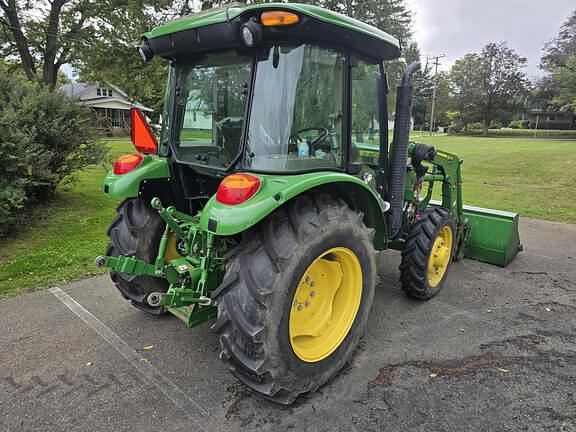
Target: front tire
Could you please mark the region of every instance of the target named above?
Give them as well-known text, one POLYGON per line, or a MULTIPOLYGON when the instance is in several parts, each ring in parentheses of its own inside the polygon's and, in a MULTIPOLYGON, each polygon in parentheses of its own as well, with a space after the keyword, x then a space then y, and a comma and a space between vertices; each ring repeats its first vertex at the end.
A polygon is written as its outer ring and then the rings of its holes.
POLYGON ((452 260, 456 242, 456 226, 453 217, 449 211, 443 208, 432 208, 422 213, 420 219, 414 223, 406 240, 405 246, 401 253, 402 257, 400 266, 402 290, 408 295, 423 300, 427 300, 438 294, 443 286, 452 260))
MULTIPOLYGON (((126 256, 135 257, 152 264, 156 258, 160 241, 165 228, 165 224, 156 211, 155 211, 140 198, 130 198, 123 201, 117 208, 117 215, 107 231, 110 241, 106 252, 106 256, 126 256)), ((124 298, 130 299, 132 305, 148 313, 155 315, 165 314, 164 307, 150 307, 146 301, 148 295, 153 292, 166 292, 168 288, 168 283, 165 279, 147 276, 137 276, 114 271, 110 271, 110 277, 124 298)))
POLYGON ((326 195, 310 195, 296 198, 270 216, 255 229, 249 231, 228 262, 223 282, 211 296, 218 301, 218 318, 212 329, 221 336, 221 359, 227 362, 233 375, 254 391, 276 402, 289 404, 300 394, 315 390, 330 379, 349 361, 366 325, 373 298, 376 275, 375 253, 372 243, 373 232, 362 223, 363 213, 353 211, 342 201, 326 195), (326 315, 322 305, 330 302, 332 314, 326 315), (332 296, 322 296, 330 290, 336 293, 332 296))

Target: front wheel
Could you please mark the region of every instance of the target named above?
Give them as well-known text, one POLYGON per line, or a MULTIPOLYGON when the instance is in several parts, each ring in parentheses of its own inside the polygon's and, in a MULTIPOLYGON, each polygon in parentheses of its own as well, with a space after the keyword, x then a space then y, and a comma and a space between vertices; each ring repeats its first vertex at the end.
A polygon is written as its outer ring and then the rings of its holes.
POLYGON ((248 233, 227 265, 226 275, 221 285, 212 295, 218 302, 218 319, 212 328, 219 334, 222 348, 221 358, 228 363, 231 371, 239 380, 255 391, 276 402, 290 403, 300 394, 315 390, 331 378, 349 361, 365 327, 373 299, 376 273, 375 254, 372 242, 373 232, 362 223, 363 214, 350 209, 344 202, 326 195, 301 196, 274 213, 257 228, 248 233))
POLYGON ((428 300, 439 293, 444 283, 449 267, 451 263, 456 242, 456 226, 453 217, 449 211, 443 208, 434 208, 423 212, 420 219, 414 223, 406 240, 405 246, 402 252, 402 259, 400 264, 402 289, 406 294, 419 299, 428 300))

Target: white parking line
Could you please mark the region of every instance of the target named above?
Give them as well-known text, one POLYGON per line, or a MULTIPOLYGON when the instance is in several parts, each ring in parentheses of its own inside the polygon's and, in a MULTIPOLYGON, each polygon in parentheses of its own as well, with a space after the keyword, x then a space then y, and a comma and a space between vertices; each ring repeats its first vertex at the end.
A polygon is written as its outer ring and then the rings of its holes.
POLYGON ((64 291, 57 287, 48 289, 55 296, 69 309, 82 320, 105 340, 164 394, 193 421, 200 430, 206 431, 195 419, 199 416, 208 416, 209 414, 196 402, 187 395, 177 386, 150 363, 141 361, 142 357, 115 333, 64 291))

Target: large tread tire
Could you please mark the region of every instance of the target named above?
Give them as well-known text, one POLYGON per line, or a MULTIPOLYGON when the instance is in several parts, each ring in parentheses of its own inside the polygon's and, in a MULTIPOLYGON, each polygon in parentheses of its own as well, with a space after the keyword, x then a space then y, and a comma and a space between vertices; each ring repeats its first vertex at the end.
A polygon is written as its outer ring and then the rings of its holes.
POLYGON ((351 210, 342 200, 326 195, 305 195, 294 199, 268 217, 254 229, 247 232, 246 236, 227 261, 226 273, 222 283, 212 294, 218 304, 218 317, 212 329, 220 335, 221 349, 220 358, 226 362, 235 377, 254 391, 275 402, 288 404, 301 394, 314 391, 337 373, 351 358, 365 327, 373 299, 376 275, 375 253, 372 242, 374 231, 363 224, 363 213, 351 210), (317 362, 305 362, 295 355, 289 340, 289 318, 294 294, 302 276, 313 260, 326 250, 338 246, 349 248, 358 256, 362 270, 362 292, 360 305, 350 331, 335 351, 326 358, 317 362))
POLYGON ((432 208, 422 213, 420 219, 414 223, 406 240, 405 246, 401 253, 402 258, 400 266, 400 278, 402 290, 409 296, 426 301, 438 294, 443 287, 454 253, 454 249, 456 242, 456 225, 453 217, 449 211, 443 208, 432 208), (444 226, 449 226, 452 231, 453 245, 447 269, 439 283, 433 287, 428 283, 428 264, 435 240, 441 230, 444 226))
MULTIPOLYGON (((106 252, 106 256, 126 256, 135 257, 152 264, 157 256, 159 244, 166 224, 153 209, 140 198, 130 198, 123 201, 117 208, 117 215, 111 224, 107 232, 110 239, 106 252)), ((129 299, 132 305, 148 313, 155 315, 165 314, 164 307, 152 307, 147 304, 146 299, 151 292, 166 292, 168 288, 168 283, 165 279, 147 276, 137 276, 114 271, 110 271, 110 277, 124 298, 129 299)))

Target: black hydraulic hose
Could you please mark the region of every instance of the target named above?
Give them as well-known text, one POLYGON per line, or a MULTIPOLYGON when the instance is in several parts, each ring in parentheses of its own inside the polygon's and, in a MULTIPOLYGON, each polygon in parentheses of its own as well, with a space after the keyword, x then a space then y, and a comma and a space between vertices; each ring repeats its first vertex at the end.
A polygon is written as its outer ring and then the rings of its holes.
POLYGON ((408 66, 402 76, 400 84, 397 89, 397 94, 395 118, 390 165, 388 176, 388 189, 390 206, 389 229, 389 238, 393 239, 398 236, 402 227, 403 217, 404 190, 407 164, 409 137, 412 109, 412 101, 413 89, 411 80, 413 75, 421 66, 420 62, 415 62, 408 66))

